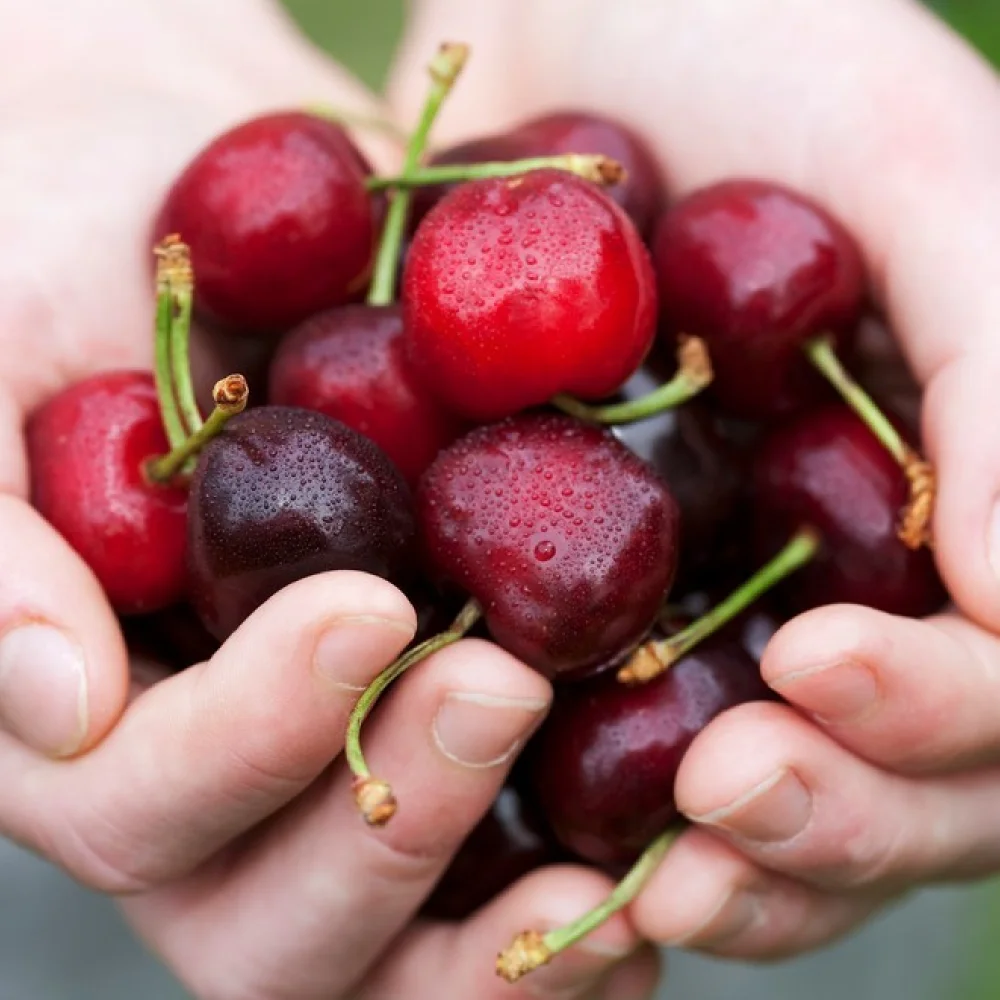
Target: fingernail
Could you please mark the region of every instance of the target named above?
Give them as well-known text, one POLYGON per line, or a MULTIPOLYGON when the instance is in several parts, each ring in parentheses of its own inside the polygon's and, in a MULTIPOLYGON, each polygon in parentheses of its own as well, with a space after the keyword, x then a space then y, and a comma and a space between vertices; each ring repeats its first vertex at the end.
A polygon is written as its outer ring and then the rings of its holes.
POLYGON ((800 778, 790 769, 782 769, 724 807, 704 815, 688 817, 695 823, 724 830, 746 840, 764 844, 777 843, 791 839, 801 832, 809 822, 812 811, 812 796, 800 778))
POLYGON ((994 504, 990 517, 988 527, 987 550, 990 563, 995 575, 1000 579, 1000 498, 994 504))
POLYGON ((469 692, 451 692, 445 698, 435 716, 432 727, 434 741, 443 754, 456 763, 473 768, 488 768, 504 763, 517 751, 536 726, 547 706, 547 701, 538 699, 519 699, 469 692))
POLYGON ((796 705, 813 714, 819 721, 841 723, 858 722, 870 714, 879 701, 880 689, 874 672, 867 666, 856 661, 843 661, 795 671, 772 681, 773 688, 796 705))
POLYGON ((763 911, 763 901, 758 893, 742 887, 736 887, 711 911, 707 918, 694 929, 670 943, 679 946, 696 946, 701 947, 718 946, 734 939, 748 930, 757 922, 763 911))
POLYGON ((79 750, 85 738, 89 724, 86 671, 81 647, 59 629, 38 622, 15 626, 0 636, 0 721, 6 729, 30 747, 53 757, 69 756, 79 750))
POLYGON ((414 633, 413 623, 403 620, 374 616, 353 616, 334 620, 320 637, 314 650, 313 665, 318 674, 338 687, 357 693, 364 689, 378 673, 394 659, 410 641, 414 633))

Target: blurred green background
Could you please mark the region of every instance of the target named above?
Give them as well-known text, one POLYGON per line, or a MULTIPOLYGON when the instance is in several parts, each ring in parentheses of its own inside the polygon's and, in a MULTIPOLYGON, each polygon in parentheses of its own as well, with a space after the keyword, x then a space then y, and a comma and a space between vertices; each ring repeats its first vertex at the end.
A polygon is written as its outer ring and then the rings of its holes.
MULTIPOLYGON (((401 0, 296 0, 285 0, 286 8, 316 41, 373 87, 380 88, 403 25, 403 4, 401 0)), ((993 892, 976 898, 985 900, 969 917, 969 924, 965 931, 967 953, 962 976, 948 1000, 998 1000, 1000 996, 1000 950, 995 943, 1000 937, 1000 883, 999 879, 993 892)), ((928 4, 980 49, 995 65, 1000 66, 1000 0, 927 0, 928 4)))

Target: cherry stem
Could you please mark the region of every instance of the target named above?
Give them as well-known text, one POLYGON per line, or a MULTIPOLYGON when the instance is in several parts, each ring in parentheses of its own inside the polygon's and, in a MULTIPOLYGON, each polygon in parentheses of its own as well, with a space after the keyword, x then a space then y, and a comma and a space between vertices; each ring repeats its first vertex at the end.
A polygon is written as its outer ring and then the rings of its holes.
POLYGON ((624 167, 617 161, 603 155, 577 154, 565 154, 528 158, 511 161, 494 161, 471 164, 445 164, 425 167, 399 176, 371 176, 365 182, 370 192, 388 188, 413 187, 465 182, 479 179, 512 177, 538 169, 557 169, 569 172, 596 183, 607 185, 618 183, 626 178, 624 167))
POLYGON ((407 133, 400 125, 388 119, 372 115, 347 111, 322 102, 316 102, 306 106, 306 112, 344 127, 383 133, 402 145, 408 141, 407 133))
MULTIPOLYGON (((428 68, 431 83, 419 121, 408 143, 403 165, 403 176, 411 175, 417 168, 423 155, 431 128, 443 103, 461 72, 468 57, 468 46, 456 43, 446 43, 441 46, 428 68)), ((412 196, 411 191, 396 184, 386 216, 367 301, 372 306, 387 305, 394 300, 398 261, 412 196)))
POLYGON ((245 409, 250 391, 245 379, 241 374, 233 374, 216 383, 213 390, 214 408, 206 422, 167 454, 150 460, 146 466, 146 473, 153 482, 167 483, 182 472, 190 459, 197 455, 207 442, 219 434, 230 419, 245 409))
POLYGON ((711 383, 713 375, 710 359, 705 343, 698 337, 682 337, 677 350, 678 371, 670 381, 645 396, 627 402, 597 406, 588 405, 570 396, 560 395, 553 398, 552 403, 563 412, 583 420, 600 424, 625 424, 648 418, 677 407, 694 397, 711 383))
POLYGON ((545 933, 529 930, 517 935, 508 947, 497 956, 496 973, 509 983, 513 983, 581 940, 634 900, 645 886, 669 850, 685 828, 685 824, 677 824, 656 838, 602 903, 572 923, 545 933))
POLYGON ((475 600, 469 600, 447 630, 420 643, 401 655, 372 681, 361 695, 350 716, 345 739, 345 757, 355 778, 354 787, 355 799, 365 821, 371 826, 384 826, 396 812, 396 801, 389 783, 373 777, 363 754, 360 738, 362 726, 382 694, 403 673, 435 652, 459 641, 481 617, 481 608, 475 600))
POLYGON ((909 446, 869 394, 861 387, 845 368, 836 353, 833 339, 827 334, 805 342, 803 349, 810 361, 836 390, 903 470, 909 485, 909 500, 902 512, 897 532, 899 538, 912 550, 931 543, 930 522, 932 518, 936 486, 933 469, 916 450, 909 446))
POLYGON ((660 675, 702 641, 712 635, 744 611, 761 596, 798 569, 810 562, 819 550, 821 543, 820 535, 813 528, 803 528, 793 536, 777 554, 738 588, 716 606, 679 632, 662 640, 648 642, 639 648, 619 671, 617 677, 620 682, 628 684, 645 683, 660 675))
POLYGON ((155 369, 155 385, 164 428, 171 449, 177 447, 186 439, 187 433, 178 405, 171 366, 171 345, 173 321, 177 307, 175 285, 179 268, 183 274, 183 256, 176 251, 180 241, 174 236, 169 236, 153 248, 156 259, 155 369))

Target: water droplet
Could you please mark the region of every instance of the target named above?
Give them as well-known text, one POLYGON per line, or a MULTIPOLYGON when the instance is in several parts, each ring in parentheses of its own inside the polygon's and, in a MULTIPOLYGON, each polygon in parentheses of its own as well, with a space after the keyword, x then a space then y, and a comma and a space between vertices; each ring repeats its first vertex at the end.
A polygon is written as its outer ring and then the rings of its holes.
POLYGON ((541 562, 546 562, 552 559, 556 553, 556 548, 554 543, 549 540, 542 540, 536 544, 534 551, 534 555, 537 560, 541 562))

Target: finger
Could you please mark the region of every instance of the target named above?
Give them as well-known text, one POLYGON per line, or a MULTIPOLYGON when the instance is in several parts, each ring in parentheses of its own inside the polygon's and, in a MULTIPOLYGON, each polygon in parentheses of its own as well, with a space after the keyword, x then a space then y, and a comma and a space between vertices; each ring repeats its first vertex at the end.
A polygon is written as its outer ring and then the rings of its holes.
POLYGON ((491 644, 470 639, 435 655, 404 676, 365 729, 366 750, 373 773, 391 780, 399 802, 398 812, 383 830, 367 827, 356 811, 348 769, 340 763, 277 821, 210 892, 193 886, 149 902, 138 899, 132 915, 151 936, 159 926, 169 930, 157 944, 179 968, 210 969, 211 982, 195 984, 210 996, 215 983, 241 984, 248 995, 303 998, 336 995, 352 986, 410 919, 497 793, 516 754, 543 716, 551 693, 546 680, 491 644), (182 922, 170 918, 181 907, 186 915, 182 922))
POLYGON ((461 925, 415 924, 395 944, 386 962, 365 984, 357 1000, 379 1000, 390 997, 439 1000, 526 1000, 533 997, 588 998, 595 1000, 638 1000, 649 995, 660 975, 656 955, 639 947, 639 940, 624 915, 618 915, 580 943, 512 986, 498 978, 494 969, 496 955, 516 934, 529 927, 544 931, 568 923, 601 902, 612 886, 606 878, 586 868, 550 868, 529 875, 461 925), (608 979, 610 969, 627 978, 624 984, 631 992, 621 991, 622 979, 608 979))
POLYGON ((687 948, 733 958, 761 960, 786 957, 827 944, 858 925, 876 911, 883 901, 877 895, 833 895, 768 871, 748 860, 742 853, 709 832, 696 828, 685 833, 676 843, 628 912, 639 934, 666 946, 687 948))
POLYGON ((761 661, 762 676, 778 694, 809 715, 849 750, 875 763, 905 773, 945 772, 1000 760, 1000 641, 955 615, 944 615, 925 621, 912 621, 856 606, 833 606, 810 611, 783 626, 770 642, 761 661))
POLYGON ((873 887, 884 892, 913 882, 964 876, 986 871, 1000 862, 1000 772, 988 771, 941 779, 910 779, 882 772, 853 755, 786 706, 762 703, 736 708, 712 723, 694 742, 679 770, 676 791, 679 808, 696 823, 730 841, 760 866, 836 891, 873 887))
POLYGON ((137 698, 107 740, 93 753, 76 761, 37 770, 7 791, 7 804, 20 821, 23 835, 83 881, 110 892, 133 892, 185 873, 297 795, 318 776, 341 749, 348 714, 363 686, 405 646, 415 627, 412 609, 399 591, 382 580, 359 573, 342 572, 313 577, 286 588, 251 616, 210 661, 161 682, 137 698))

